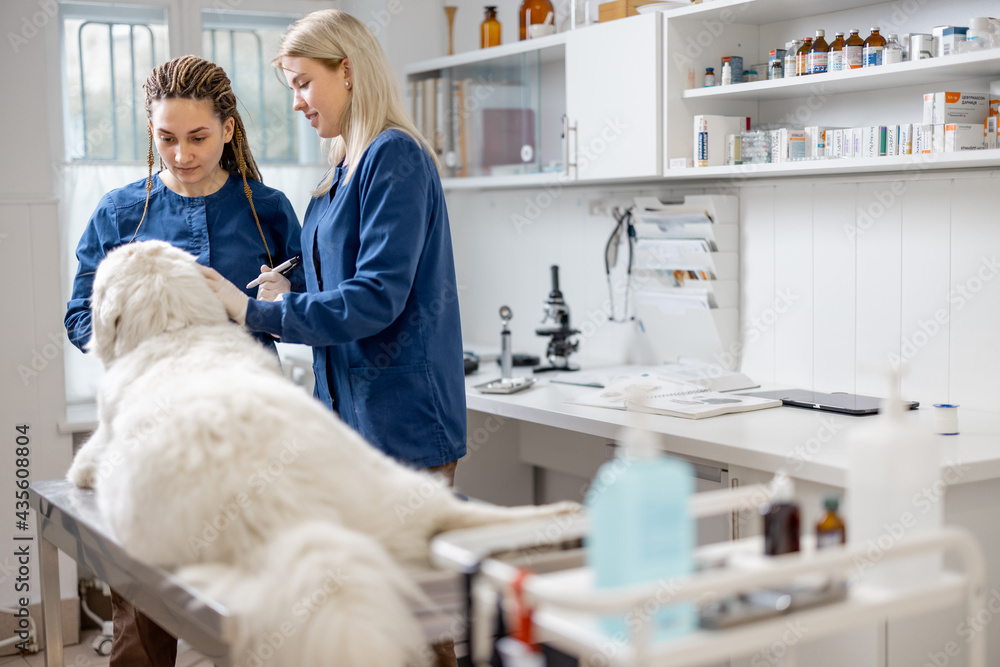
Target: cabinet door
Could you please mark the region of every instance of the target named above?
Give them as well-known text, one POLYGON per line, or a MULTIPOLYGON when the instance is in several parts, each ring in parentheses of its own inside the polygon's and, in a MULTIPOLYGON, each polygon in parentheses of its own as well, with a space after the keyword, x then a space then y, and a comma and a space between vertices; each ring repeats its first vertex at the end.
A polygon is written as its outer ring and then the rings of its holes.
POLYGON ((661 87, 662 19, 658 12, 613 21, 570 32, 566 44, 566 105, 569 124, 577 127, 575 141, 571 132, 569 139, 571 161, 575 154, 578 180, 659 176, 662 171, 662 104, 661 87))

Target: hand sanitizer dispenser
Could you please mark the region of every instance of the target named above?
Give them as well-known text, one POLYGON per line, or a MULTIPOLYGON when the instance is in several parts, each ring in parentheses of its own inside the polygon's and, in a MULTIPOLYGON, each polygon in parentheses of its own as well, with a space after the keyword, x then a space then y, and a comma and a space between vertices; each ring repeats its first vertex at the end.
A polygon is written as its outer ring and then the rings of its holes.
POLYGON ((893 389, 893 397, 884 403, 878 416, 852 430, 849 436, 849 460, 847 498, 849 505, 847 538, 850 544, 866 546, 865 555, 856 560, 854 573, 863 576, 864 582, 897 589, 932 579, 941 572, 941 554, 893 560, 885 564, 884 557, 899 541, 916 533, 939 529, 943 521, 944 484, 941 480, 941 452, 939 443, 934 435, 919 426, 913 415, 905 414, 897 389, 893 389))
POLYGON ((586 541, 588 565, 593 568, 595 587, 610 588, 645 582, 661 582, 662 592, 653 598, 658 604, 655 610, 645 607, 642 616, 633 613, 621 618, 606 618, 602 626, 610 634, 633 630, 638 622, 652 622, 651 634, 658 638, 678 636, 688 633, 696 624, 696 610, 693 601, 674 605, 669 582, 689 575, 694 570, 695 525, 688 509, 688 500, 694 489, 693 469, 688 462, 662 455, 658 436, 649 431, 628 427, 619 438, 618 456, 600 468, 588 491, 585 501, 590 513, 590 533, 586 541))

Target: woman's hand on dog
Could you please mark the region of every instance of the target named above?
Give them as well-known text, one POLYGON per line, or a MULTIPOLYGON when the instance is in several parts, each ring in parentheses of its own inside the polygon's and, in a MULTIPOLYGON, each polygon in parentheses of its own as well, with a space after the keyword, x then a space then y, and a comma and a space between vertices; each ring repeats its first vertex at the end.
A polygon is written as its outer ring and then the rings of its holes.
POLYGON ((214 294, 224 306, 230 318, 241 325, 245 324, 249 298, 245 293, 213 269, 202 265, 196 265, 206 279, 214 294))
POLYGON ((290 282, 286 277, 281 274, 271 270, 267 265, 261 265, 261 273, 258 279, 259 283, 257 299, 264 301, 272 301, 281 300, 284 294, 290 292, 291 288, 290 282))

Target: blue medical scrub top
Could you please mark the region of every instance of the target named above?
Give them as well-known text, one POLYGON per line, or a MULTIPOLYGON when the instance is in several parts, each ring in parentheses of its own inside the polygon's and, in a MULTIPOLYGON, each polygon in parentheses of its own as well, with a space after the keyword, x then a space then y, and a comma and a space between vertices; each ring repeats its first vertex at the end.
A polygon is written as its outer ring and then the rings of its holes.
POLYGON ((363 154, 350 181, 343 183, 346 167, 335 168, 330 193, 313 198, 305 215, 302 240, 307 292, 287 294, 282 302, 250 302, 246 320, 248 329, 280 335, 282 341, 313 345, 317 397, 337 410, 342 419, 374 445, 399 461, 421 467, 443 465, 465 455, 466 421, 465 388, 458 295, 449 222, 442 188, 435 164, 417 141, 397 129, 381 133, 363 154))
MULTIPOLYGON (((196 256, 199 263, 212 267, 241 288, 259 275, 260 266, 268 263, 268 256, 243 189, 242 177, 231 174, 226 183, 215 193, 200 197, 184 197, 167 188, 156 174, 153 178, 146 215, 135 240, 163 240, 196 256)), ((100 261, 114 248, 130 241, 139 224, 146 199, 146 178, 104 194, 90 219, 77 248, 78 269, 64 322, 71 342, 82 351, 91 334, 90 300, 95 272, 100 261)), ((282 192, 265 186, 258 181, 248 179, 260 225, 275 265, 301 253, 301 230, 291 204, 282 192)), ((294 288, 303 289, 305 273, 299 268, 290 275, 294 288)), ((274 350, 274 343, 270 336, 257 335, 264 345, 274 350)), ((256 288, 244 291, 251 297, 256 297, 256 288)))

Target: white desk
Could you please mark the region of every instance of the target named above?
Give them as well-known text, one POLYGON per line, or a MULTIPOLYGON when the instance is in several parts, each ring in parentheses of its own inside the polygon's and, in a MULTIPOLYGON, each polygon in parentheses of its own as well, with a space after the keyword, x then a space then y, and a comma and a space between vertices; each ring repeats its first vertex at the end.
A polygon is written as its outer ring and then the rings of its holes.
MULTIPOLYGON (((566 404, 566 400, 593 390, 592 388, 552 383, 542 374, 534 387, 513 395, 480 394, 473 386, 500 376, 497 367, 488 363, 484 369, 467 377, 469 420, 469 455, 458 468, 458 488, 476 496, 478 488, 504 493, 545 491, 538 468, 555 470, 588 479, 611 451, 600 451, 603 442, 611 442, 633 416, 620 411, 566 404)), ((781 467, 796 479, 796 489, 803 511, 803 530, 809 530, 825 493, 845 489, 848 463, 848 444, 851 427, 874 419, 787 407, 782 407, 696 420, 651 415, 647 426, 662 435, 667 452, 728 471, 728 479, 738 478, 741 484, 765 482, 781 467)), ((945 523, 969 528, 979 540, 988 560, 987 586, 1000 599, 1000 531, 994 528, 1000 509, 1000 414, 960 410, 960 436, 941 436, 943 469, 952 483, 944 498, 945 523)), ((862 641, 876 644, 860 651, 889 657, 888 667, 912 667, 933 663, 927 654, 943 655, 950 641, 965 647, 963 636, 957 630, 966 617, 957 608, 916 625, 908 622, 890 624, 888 634, 880 630, 862 641)), ((885 667, 884 658, 843 657, 844 644, 817 645, 816 654, 836 651, 833 663, 803 655, 801 664, 863 667, 885 667)), ((988 664, 1000 664, 1000 622, 986 623, 988 664)), ((933 411, 926 406, 905 416, 932 431, 933 411)), ((758 531, 759 518, 750 513, 738 517, 744 535, 758 531)), ((965 665, 961 649, 958 656, 947 656, 949 667, 965 665)), ((555 500, 559 495, 550 493, 543 500, 555 500)))

